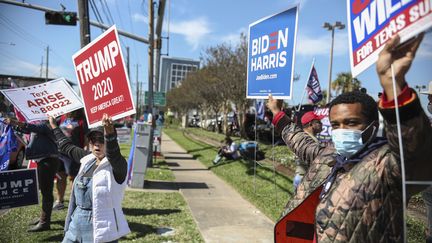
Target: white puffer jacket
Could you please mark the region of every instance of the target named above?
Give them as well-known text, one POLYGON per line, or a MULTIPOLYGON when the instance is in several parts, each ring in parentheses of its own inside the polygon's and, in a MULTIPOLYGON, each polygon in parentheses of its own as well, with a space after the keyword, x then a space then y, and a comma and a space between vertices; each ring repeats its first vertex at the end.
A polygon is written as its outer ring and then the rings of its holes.
MULTIPOLYGON (((127 222, 122 210, 121 204, 123 200, 125 187, 126 187, 126 179, 122 184, 118 184, 115 180, 111 165, 105 157, 93 173, 92 192, 93 218, 93 226, 94 242, 108 242, 116 240, 130 232, 127 222)), ((72 190, 68 211, 68 213, 66 218, 65 231, 66 232, 69 226, 72 214, 76 207, 75 200, 75 196, 72 190)), ((82 175, 83 171, 82 171, 86 164, 94 160, 95 156, 93 154, 89 154, 81 159, 81 166, 78 176, 82 175)))

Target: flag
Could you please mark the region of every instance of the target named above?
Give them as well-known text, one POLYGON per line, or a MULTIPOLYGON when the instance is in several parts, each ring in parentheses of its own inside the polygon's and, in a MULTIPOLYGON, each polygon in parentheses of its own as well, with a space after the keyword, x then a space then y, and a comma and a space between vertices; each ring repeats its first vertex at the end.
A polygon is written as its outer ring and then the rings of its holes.
POLYGON ((127 184, 130 185, 132 180, 133 173, 134 155, 135 151, 135 147, 137 132, 137 127, 135 127, 134 132, 134 134, 131 146, 130 153, 128 159, 127 180, 127 184))
POLYGON ((10 153, 16 151, 17 147, 17 141, 14 133, 11 126, 7 125, 2 129, 0 139, 0 171, 4 171, 8 169, 10 156, 10 153))
POLYGON ((311 73, 310 73, 307 85, 307 89, 308 95, 310 101, 315 104, 323 99, 323 96, 318 78, 317 73, 314 66, 312 66, 311 73))
POLYGON ((256 103, 256 114, 257 118, 258 118, 262 120, 264 119, 264 101, 262 100, 257 100, 256 103))

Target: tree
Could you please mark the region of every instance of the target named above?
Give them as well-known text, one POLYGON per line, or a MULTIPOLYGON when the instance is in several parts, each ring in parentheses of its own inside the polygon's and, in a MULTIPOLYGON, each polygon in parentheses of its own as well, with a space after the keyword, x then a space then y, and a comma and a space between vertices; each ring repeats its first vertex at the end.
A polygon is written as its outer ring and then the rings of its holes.
POLYGON ((351 92, 349 91, 359 90, 361 86, 361 81, 356 78, 353 78, 351 72, 343 72, 338 74, 336 79, 332 82, 331 87, 332 85, 332 89, 336 91, 336 95, 338 95, 342 93, 351 92))

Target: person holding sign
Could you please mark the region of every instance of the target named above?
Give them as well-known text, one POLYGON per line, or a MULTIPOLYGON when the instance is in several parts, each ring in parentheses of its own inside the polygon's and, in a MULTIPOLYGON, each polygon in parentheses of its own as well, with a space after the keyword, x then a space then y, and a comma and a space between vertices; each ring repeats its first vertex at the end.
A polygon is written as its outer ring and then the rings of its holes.
POLYGON ((27 134, 31 133, 30 141, 26 148, 26 160, 35 160, 37 164, 38 181, 42 197, 42 211, 40 217, 29 224, 34 225, 27 231, 32 232, 50 230, 50 225, 52 209, 54 201, 53 191, 54 185, 54 177, 58 169, 60 163, 57 145, 53 134, 45 120, 35 124, 20 122, 13 118, 7 118, 4 123, 12 125, 14 129, 27 134))
MULTIPOLYGON (((320 143, 320 142, 316 136, 322 131, 322 125, 321 120, 323 117, 316 115, 313 111, 309 111, 304 114, 301 118, 301 122, 303 129, 304 132, 311 137, 314 141, 322 146, 324 146, 324 145, 320 143)), ((293 180, 293 185, 296 191, 298 186, 303 178, 309 167, 310 162, 308 161, 303 161, 296 157, 295 163, 296 165, 295 176, 293 180)))
POLYGON ((60 152, 66 154, 73 159, 82 163, 78 174, 75 178, 71 195, 64 229, 65 235, 63 242, 116 242, 121 237, 129 233, 130 230, 121 206, 126 186, 127 162, 120 153, 120 149, 117 140, 116 132, 111 118, 106 114, 104 114, 102 120, 103 127, 98 127, 91 129, 87 136, 89 141, 89 145, 91 153, 73 144, 71 140, 58 128, 54 118, 50 116, 50 124, 58 143, 60 152))
MULTIPOLYGON (((281 103, 270 96, 267 105, 275 116, 274 123, 278 132, 282 132, 282 136, 286 144, 303 160, 311 161, 309 169, 299 186, 296 195, 287 205, 282 218, 275 226, 275 241, 290 241, 298 239, 320 242, 404 242, 403 220, 402 177, 394 102, 394 98, 398 99, 402 136, 404 144, 405 174, 408 181, 432 181, 432 165, 430 161, 432 154, 432 128, 421 106, 416 92, 407 85, 405 76, 411 65, 422 39, 422 35, 402 47, 398 47, 399 37, 395 36, 382 51, 376 65, 379 78, 384 91, 383 96, 377 105, 373 98, 366 94, 358 91, 340 94, 329 105, 329 118, 333 129, 332 138, 335 147, 321 147, 308 136, 281 111, 281 103), (375 136, 378 129, 378 107, 384 118, 387 139, 375 136), (392 74, 393 66, 397 97, 393 95, 392 74)), ((426 188, 426 186, 411 185, 407 187, 407 199, 426 188)))

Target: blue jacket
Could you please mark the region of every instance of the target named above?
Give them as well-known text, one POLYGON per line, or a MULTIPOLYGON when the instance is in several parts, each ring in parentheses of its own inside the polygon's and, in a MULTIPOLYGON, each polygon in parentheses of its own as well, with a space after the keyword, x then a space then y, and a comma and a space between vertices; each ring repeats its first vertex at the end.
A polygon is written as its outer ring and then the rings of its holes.
POLYGON ((24 127, 17 127, 16 129, 22 132, 27 134, 31 133, 30 141, 26 148, 26 159, 39 159, 49 157, 58 157, 58 148, 55 139, 54 135, 50 129, 45 122, 37 124, 33 124, 25 123, 24 127))

